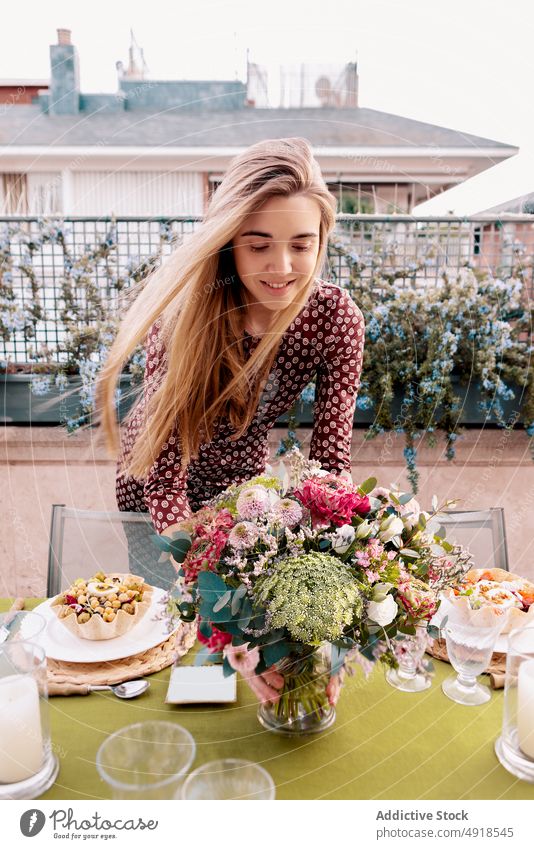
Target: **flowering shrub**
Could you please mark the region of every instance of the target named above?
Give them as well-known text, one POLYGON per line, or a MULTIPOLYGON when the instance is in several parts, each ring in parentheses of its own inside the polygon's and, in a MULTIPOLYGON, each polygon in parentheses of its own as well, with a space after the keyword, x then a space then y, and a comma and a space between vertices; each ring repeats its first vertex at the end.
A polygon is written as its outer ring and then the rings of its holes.
MULTIPOLYGON (((510 277, 502 279, 466 266, 454 271, 442 271, 437 283, 420 282, 429 256, 406 265, 396 256, 389 256, 391 271, 382 266, 381 257, 371 253, 362 257, 340 242, 333 240, 329 245, 330 258, 339 257, 349 273, 342 283, 363 312, 366 326, 365 352, 357 408, 373 411, 374 419, 367 432, 368 439, 387 431, 405 434, 404 455, 413 492, 418 491, 417 441, 426 434, 431 445, 435 443, 434 431, 445 431, 447 459, 454 459, 456 442, 460 437, 461 398, 457 393, 458 387, 476 384, 479 394, 479 409, 487 416, 493 415, 500 427, 511 427, 521 420, 529 437, 534 437, 534 380, 532 334, 534 311, 525 288, 528 273, 532 274, 532 257, 519 257, 510 277), (516 400, 515 412, 509 420, 505 415, 502 402, 516 400), (400 413, 395 413, 395 402, 400 397, 400 413)), ((288 435, 279 446, 278 455, 282 455, 294 445, 300 448, 295 404, 290 415, 288 435)), ((311 397, 311 385, 306 388, 307 399, 311 397)))

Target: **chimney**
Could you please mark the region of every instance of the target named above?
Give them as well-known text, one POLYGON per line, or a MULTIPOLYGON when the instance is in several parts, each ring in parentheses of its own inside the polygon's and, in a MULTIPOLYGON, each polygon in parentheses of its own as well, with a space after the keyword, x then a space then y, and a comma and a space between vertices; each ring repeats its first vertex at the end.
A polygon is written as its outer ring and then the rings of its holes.
POLYGON ((71 31, 67 29, 57 29, 58 43, 50 46, 51 71, 51 80, 49 94, 49 114, 77 114, 79 110, 80 93, 79 76, 79 63, 77 49, 71 42, 71 31))

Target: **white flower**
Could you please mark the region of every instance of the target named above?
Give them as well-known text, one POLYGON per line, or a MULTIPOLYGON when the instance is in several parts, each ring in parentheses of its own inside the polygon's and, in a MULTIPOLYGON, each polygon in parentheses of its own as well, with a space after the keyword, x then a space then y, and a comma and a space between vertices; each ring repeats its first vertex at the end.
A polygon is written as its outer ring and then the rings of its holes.
POLYGON ((400 513, 403 516, 404 526, 410 530, 417 525, 421 511, 420 505, 416 499, 414 498, 398 508, 400 513))
POLYGON ((387 595, 383 601, 378 602, 372 601, 368 603, 367 614, 369 619, 378 625, 385 626, 389 624, 394 620, 398 610, 398 606, 392 595, 387 595))
POLYGON ((402 532, 404 528, 403 520, 399 517, 392 514, 385 518, 380 525, 380 529, 379 538, 382 543, 390 542, 395 536, 399 536, 402 532))
POLYGON ((374 531, 376 526, 365 520, 361 523, 360 523, 356 529, 356 539, 363 539, 368 537, 372 535, 373 531, 374 531))
POLYGON ((331 542, 332 548, 336 553, 341 554, 346 552, 355 538, 355 530, 351 524, 344 524, 338 528, 332 537, 331 542))

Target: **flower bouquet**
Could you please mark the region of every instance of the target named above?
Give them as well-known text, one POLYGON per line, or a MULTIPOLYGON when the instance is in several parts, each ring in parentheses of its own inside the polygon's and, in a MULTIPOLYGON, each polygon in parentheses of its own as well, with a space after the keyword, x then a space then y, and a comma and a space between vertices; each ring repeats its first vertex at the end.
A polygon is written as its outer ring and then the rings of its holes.
POLYGON ((286 454, 291 469, 259 476, 229 487, 182 524, 173 537, 157 537, 160 547, 179 564, 177 584, 166 600, 166 615, 191 621, 199 617, 199 638, 203 643, 195 662, 222 662, 226 674, 241 670, 260 701, 259 718, 264 726, 282 733, 309 733, 321 730, 334 722, 336 701, 345 672, 352 674, 357 663, 368 673, 377 660, 389 667, 398 666, 397 639, 416 633, 417 625, 427 627, 439 604, 438 593, 456 580, 469 566, 462 550, 449 544, 439 523, 437 502, 434 498, 431 514, 421 510, 412 495, 378 487, 373 477, 358 485, 322 469, 317 461, 307 461, 296 447, 286 454))

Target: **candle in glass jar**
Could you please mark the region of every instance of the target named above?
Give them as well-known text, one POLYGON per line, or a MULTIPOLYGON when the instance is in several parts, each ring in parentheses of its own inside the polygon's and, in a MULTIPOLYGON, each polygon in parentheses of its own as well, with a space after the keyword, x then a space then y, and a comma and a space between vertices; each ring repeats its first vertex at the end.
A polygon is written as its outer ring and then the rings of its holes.
POLYGON ((522 661, 519 667, 518 676, 517 717, 518 741, 519 747, 526 756, 534 760, 534 659, 522 661))
POLYGON ((38 772, 42 765, 43 755, 43 745, 38 687, 34 678, 24 675, 11 675, 0 679, 0 783, 12 783, 26 779, 38 772))

